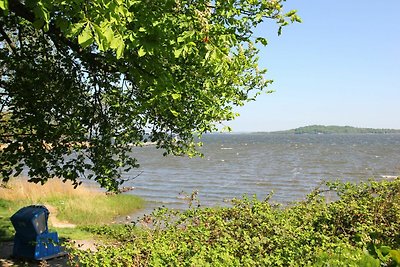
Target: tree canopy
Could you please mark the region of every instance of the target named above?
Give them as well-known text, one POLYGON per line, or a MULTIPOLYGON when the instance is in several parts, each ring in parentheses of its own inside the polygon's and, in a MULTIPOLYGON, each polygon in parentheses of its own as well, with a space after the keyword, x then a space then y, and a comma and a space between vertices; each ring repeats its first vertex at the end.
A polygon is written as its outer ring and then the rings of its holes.
POLYGON ((145 132, 149 132, 153 142, 167 153, 192 155, 195 151, 194 136, 215 130, 219 122, 233 119, 236 115, 232 108, 254 99, 259 92, 265 91, 271 81, 264 78, 265 70, 258 69, 257 44, 266 45, 268 41, 262 36, 254 36, 253 31, 264 20, 277 22, 279 35, 283 26, 300 20, 295 11, 284 12, 283 6, 284 0, 237 0, 219 1, 197 0, 67 0, 0 0, 0 157, 1 179, 6 182, 11 176, 19 175, 23 169, 27 170, 30 181, 43 183, 54 177, 61 177, 77 184, 82 176, 96 181, 109 190, 116 190, 123 181, 120 171, 139 167, 131 148, 142 143, 145 132))

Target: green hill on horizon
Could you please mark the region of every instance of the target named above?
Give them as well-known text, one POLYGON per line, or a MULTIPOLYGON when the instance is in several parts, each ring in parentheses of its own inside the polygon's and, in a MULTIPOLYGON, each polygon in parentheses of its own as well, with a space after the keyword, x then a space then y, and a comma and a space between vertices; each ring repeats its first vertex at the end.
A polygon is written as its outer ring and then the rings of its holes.
POLYGON ((289 134, 345 134, 352 133, 357 134, 355 133, 366 134, 383 134, 396 133, 400 133, 400 130, 394 129, 386 129, 364 128, 360 128, 349 126, 334 126, 314 125, 306 126, 293 129, 284 131, 276 131, 270 133, 289 134))

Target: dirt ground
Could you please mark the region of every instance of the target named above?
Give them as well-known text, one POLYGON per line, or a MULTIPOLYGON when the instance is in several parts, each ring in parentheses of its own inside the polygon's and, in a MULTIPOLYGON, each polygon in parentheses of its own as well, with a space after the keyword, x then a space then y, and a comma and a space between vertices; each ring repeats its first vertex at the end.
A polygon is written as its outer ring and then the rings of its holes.
POLYGON ((68 266, 67 263, 67 256, 60 257, 48 260, 49 261, 43 262, 45 261, 40 262, 30 261, 28 262, 15 259, 12 258, 13 242, 1 242, 0 245, 0 266, 2 267, 17 266, 30 266, 28 267, 38 266, 43 267, 48 266, 55 267, 68 266))
MULTIPOLYGON (((19 260, 12 257, 13 246, 13 242, 11 241, 9 242, 0 242, 0 267, 19 266, 17 267, 27 266, 31 267, 35 266, 46 267, 59 267, 68 266, 67 261, 68 263, 68 257, 67 255, 55 258, 40 262, 30 261, 28 262, 19 260)), ((92 240, 76 240, 76 245, 79 249, 86 250, 95 250, 95 242, 92 240)))

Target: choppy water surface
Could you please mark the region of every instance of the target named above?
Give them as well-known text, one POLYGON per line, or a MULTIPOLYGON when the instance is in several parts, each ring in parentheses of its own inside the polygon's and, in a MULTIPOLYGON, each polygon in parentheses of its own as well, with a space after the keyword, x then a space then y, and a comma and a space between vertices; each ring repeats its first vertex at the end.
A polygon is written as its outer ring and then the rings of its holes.
POLYGON ((204 136, 202 140, 204 144, 202 150, 205 158, 194 158, 190 159, 186 157, 162 156, 162 151, 150 146, 135 148, 134 155, 139 160, 141 167, 125 174, 125 178, 134 177, 141 173, 138 177, 127 184, 136 188, 130 193, 141 196, 149 202, 149 209, 163 205, 172 208, 183 208, 188 205, 182 198, 182 191, 189 193, 198 190, 200 202, 204 206, 223 205, 224 200, 239 197, 245 194, 254 195, 261 199, 266 197, 269 192, 274 191, 273 200, 282 204, 301 199, 323 180, 332 180, 339 179, 353 181, 371 178, 381 179, 383 177, 400 175, 400 134, 365 135, 285 135, 263 134, 220 134, 204 136))

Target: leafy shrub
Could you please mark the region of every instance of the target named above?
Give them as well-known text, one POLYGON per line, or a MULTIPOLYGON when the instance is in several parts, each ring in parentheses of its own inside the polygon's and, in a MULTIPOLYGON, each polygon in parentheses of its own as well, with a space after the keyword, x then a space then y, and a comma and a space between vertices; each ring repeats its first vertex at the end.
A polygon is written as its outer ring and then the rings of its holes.
POLYGON ((326 183, 325 188, 314 190, 305 200, 286 207, 271 204, 268 198, 263 201, 246 197, 233 200, 231 207, 208 208, 192 208, 181 212, 162 208, 154 211, 152 215, 141 220, 141 227, 126 226, 118 228, 103 227, 93 231, 113 238, 117 241, 110 245, 99 247, 97 252, 72 251, 72 264, 78 263, 83 266, 361 266, 397 266, 400 240, 400 178, 393 181, 373 181, 357 184, 336 182, 326 183), (337 200, 330 202, 325 201, 324 192, 334 192, 337 196, 337 200))

